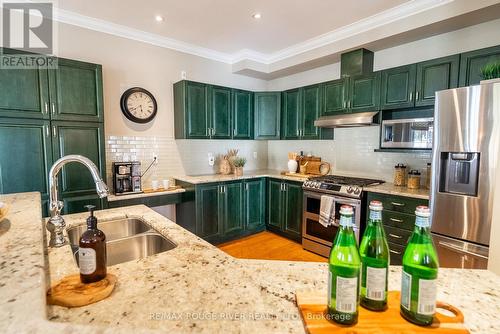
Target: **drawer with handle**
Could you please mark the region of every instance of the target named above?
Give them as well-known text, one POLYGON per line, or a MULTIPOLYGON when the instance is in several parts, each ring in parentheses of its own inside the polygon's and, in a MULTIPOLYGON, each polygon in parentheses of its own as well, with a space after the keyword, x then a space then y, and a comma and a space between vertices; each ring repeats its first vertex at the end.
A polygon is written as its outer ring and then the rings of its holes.
POLYGON ((392 211, 405 213, 410 214, 414 214, 416 207, 422 205, 429 206, 429 200, 425 199, 414 198, 402 196, 398 196, 383 194, 368 192, 368 203, 372 200, 377 200, 382 202, 384 210, 388 210, 392 211))
POLYGON ((389 226, 384 226, 384 228, 388 242, 391 243, 400 245, 404 247, 405 247, 410 237, 412 232, 402 229, 389 226))
POLYGON ((388 244, 389 246, 390 261, 390 265, 401 265, 402 263, 402 259, 404 252, 405 247, 400 245, 389 242, 388 244))
POLYGON ((411 231, 414 229, 415 219, 415 215, 406 214, 392 211, 388 210, 383 210, 382 217, 384 226, 390 226, 411 231))

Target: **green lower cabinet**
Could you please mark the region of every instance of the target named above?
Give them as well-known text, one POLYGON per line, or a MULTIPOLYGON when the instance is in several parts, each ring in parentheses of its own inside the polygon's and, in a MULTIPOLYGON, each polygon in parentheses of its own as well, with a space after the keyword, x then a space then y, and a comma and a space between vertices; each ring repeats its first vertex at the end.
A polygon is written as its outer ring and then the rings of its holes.
POLYGON ((49 170, 52 164, 52 151, 50 125, 49 121, 26 119, 2 118, 0 122, 0 194, 36 191, 41 193, 42 197, 48 197, 48 176, 49 170))
POLYGON ((202 185, 196 186, 195 194, 196 202, 196 234, 200 237, 210 242, 218 242, 221 238, 222 230, 219 225, 219 218, 222 212, 219 203, 222 193, 221 189, 219 184, 204 184, 202 185))
POLYGON ((255 124, 254 128, 255 134, 255 139, 260 140, 280 140, 281 118, 281 92, 258 92, 254 94, 254 120, 255 124))
POLYGON ((265 228, 266 187, 265 179, 249 179, 244 181, 244 211, 245 215, 244 217, 245 227, 246 231, 261 230, 265 228))
POLYGON ((233 236, 237 236, 244 231, 244 200, 243 183, 239 181, 235 182, 229 182, 222 185, 223 189, 222 202, 218 205, 222 207, 222 215, 220 216, 223 220, 222 226, 224 230, 222 231, 224 238, 230 238, 233 236))
POLYGON ((269 229, 284 235, 294 240, 301 241, 302 212, 303 198, 302 183, 298 182, 269 179, 268 182, 268 217, 267 224, 269 229))
POLYGON ((67 214, 83 212, 88 211, 88 209, 84 207, 87 205, 92 205, 96 207, 95 210, 101 210, 105 208, 104 204, 104 200, 99 198, 97 195, 85 195, 87 196, 71 197, 62 199, 64 206, 61 214, 67 214))
POLYGON ((481 74, 481 68, 487 64, 500 61, 500 46, 496 46, 463 53, 460 56, 460 63, 459 86, 461 87, 479 84, 482 79, 481 74))
POLYGON ((439 58, 423 62, 417 63, 416 72, 416 81, 415 106, 433 106, 435 102, 435 94, 437 91, 454 88, 458 87, 459 65, 460 55, 454 55, 452 56, 439 58))

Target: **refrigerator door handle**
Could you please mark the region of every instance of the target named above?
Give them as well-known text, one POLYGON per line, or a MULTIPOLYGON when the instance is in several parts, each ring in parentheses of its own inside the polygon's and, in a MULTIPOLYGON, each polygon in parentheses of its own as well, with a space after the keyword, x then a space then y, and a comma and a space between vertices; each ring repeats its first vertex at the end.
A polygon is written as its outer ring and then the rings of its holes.
POLYGON ((470 255, 476 257, 482 258, 488 260, 488 257, 487 257, 483 255, 466 250, 456 246, 450 243, 441 241, 438 241, 438 244, 443 247, 447 248, 451 250, 456 251, 461 253, 470 255))

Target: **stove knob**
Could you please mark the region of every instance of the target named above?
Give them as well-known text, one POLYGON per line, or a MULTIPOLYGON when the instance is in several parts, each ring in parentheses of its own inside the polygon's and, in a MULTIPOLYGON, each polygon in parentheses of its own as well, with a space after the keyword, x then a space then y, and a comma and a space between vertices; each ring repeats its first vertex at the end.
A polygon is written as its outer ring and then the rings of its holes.
POLYGON ((348 186, 346 190, 347 190, 347 193, 351 194, 353 192, 353 188, 350 186, 348 186))
POLYGON ((361 191, 360 190, 357 186, 354 190, 354 194, 357 195, 359 195, 361 191))
POLYGON ((309 181, 305 181, 303 185, 305 186, 303 187, 309 187, 309 181))
POLYGON ((321 184, 320 182, 315 182, 314 186, 315 188, 319 188, 321 184))

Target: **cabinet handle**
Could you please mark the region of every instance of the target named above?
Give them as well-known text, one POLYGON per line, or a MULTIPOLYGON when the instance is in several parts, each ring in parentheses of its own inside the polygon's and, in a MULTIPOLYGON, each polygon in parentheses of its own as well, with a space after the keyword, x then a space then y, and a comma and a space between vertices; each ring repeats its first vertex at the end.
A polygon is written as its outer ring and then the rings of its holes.
POLYGON ((236 128, 234 128, 233 131, 233 136, 234 138, 237 134, 236 133, 236 128))
POLYGON ((413 92, 410 92, 409 99, 411 101, 413 101, 413 92))
POLYGON ((43 113, 48 114, 48 104, 46 101, 44 104, 44 108, 45 112, 43 113))
POLYGON ((404 203, 392 202, 390 203, 394 206, 402 207, 406 205, 404 203))
POLYGON ((390 252, 394 254, 400 255, 402 253, 400 252, 389 249, 390 252))
POLYGON ((54 138, 57 136, 56 127, 54 126, 52 126, 52 134, 54 138))
POLYGON ((348 102, 348 108, 351 108, 352 102, 350 99, 348 102))
POLYGON ((54 116, 56 112, 55 111, 55 103, 53 103, 51 105, 52 109, 52 113, 54 116))
POLYGON ((248 191, 249 191, 249 185, 247 182, 245 185, 245 190, 248 191))
POLYGON ((347 103, 347 101, 344 101, 343 104, 343 108, 346 109, 347 103))
POLYGON ((402 239, 402 236, 397 235, 390 233, 389 232, 389 236, 399 239, 402 239))
POLYGON ((44 126, 47 138, 48 137, 50 136, 49 127, 48 126, 44 126))
POLYGON ((392 218, 390 218, 391 221, 399 223, 403 223, 403 220, 392 218))
POLYGON ((416 98, 415 98, 417 102, 419 99, 419 91, 417 91, 416 94, 416 98))

